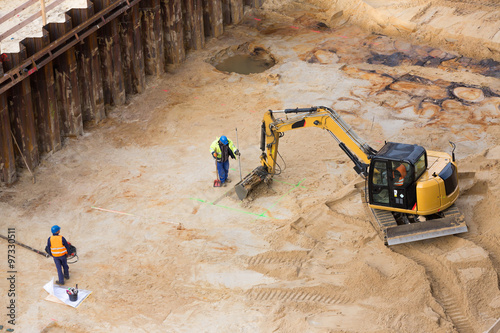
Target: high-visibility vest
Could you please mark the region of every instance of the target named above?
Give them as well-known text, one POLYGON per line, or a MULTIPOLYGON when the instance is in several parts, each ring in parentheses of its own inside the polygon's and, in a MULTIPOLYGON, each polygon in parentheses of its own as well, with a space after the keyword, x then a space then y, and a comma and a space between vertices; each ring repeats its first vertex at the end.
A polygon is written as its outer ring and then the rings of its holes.
POLYGON ((394 185, 398 186, 402 186, 404 184, 404 180, 407 174, 405 166, 402 164, 395 170, 398 170, 400 174, 400 178, 394 182, 394 185))
MULTIPOLYGON (((217 154, 217 158, 220 158, 221 156, 221 150, 219 145, 219 141, 220 137, 217 137, 215 141, 213 141, 210 147, 210 153, 213 154, 214 150, 217 154)), ((232 140, 228 139, 228 143, 229 147, 233 153, 236 151, 236 148, 233 143, 232 140)))
POLYGON ((56 236, 51 236, 50 240, 51 246, 51 252, 52 256, 57 257, 59 257, 67 254, 67 250, 62 241, 63 236, 58 235, 56 236))

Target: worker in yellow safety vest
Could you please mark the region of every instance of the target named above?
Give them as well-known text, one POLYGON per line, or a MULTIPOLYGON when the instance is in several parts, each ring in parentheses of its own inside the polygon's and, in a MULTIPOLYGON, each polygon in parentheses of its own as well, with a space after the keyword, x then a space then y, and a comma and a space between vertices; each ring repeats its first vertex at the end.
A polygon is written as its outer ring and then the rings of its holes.
POLYGON ((225 184, 231 182, 228 178, 229 164, 229 157, 234 159, 238 156, 240 156, 239 150, 234 146, 233 142, 224 135, 212 142, 210 149, 213 158, 216 159, 217 169, 222 187, 227 185, 225 184))
POLYGON ((58 281, 55 283, 59 285, 64 285, 66 279, 70 278, 69 272, 69 268, 67 262, 67 257, 70 252, 70 246, 64 237, 60 235, 60 228, 57 224, 51 227, 52 236, 48 238, 46 250, 53 258, 57 269, 58 275, 58 281), (62 273, 64 268, 64 274, 62 273))

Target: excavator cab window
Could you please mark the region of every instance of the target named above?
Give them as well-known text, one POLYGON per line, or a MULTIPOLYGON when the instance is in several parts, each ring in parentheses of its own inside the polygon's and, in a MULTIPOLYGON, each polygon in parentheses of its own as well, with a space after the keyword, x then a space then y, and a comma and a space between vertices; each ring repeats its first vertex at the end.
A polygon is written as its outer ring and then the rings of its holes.
POLYGON ((426 159, 426 155, 424 152, 419 158, 415 164, 415 179, 417 180, 425 171, 427 167, 426 159))
POLYGON ((387 161, 377 161, 373 163, 372 174, 371 178, 372 182, 371 186, 372 190, 371 192, 373 203, 377 204, 388 205, 389 203, 388 175, 387 168, 387 161))
POLYGON ((395 160, 388 160, 377 158, 372 161, 370 175, 370 203, 376 205, 386 206, 405 209, 411 209, 415 203, 416 197, 415 193, 414 166, 407 161, 395 160))

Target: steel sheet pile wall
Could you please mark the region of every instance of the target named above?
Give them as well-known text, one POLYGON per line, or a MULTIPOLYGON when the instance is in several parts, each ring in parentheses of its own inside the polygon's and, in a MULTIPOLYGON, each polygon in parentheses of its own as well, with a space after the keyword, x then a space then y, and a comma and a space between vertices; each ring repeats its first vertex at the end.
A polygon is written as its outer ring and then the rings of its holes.
MULTIPOLYGON (((30 78, 32 95, 33 109, 35 119, 37 136, 39 150, 41 154, 57 151, 61 148, 61 139, 59 119, 59 114, 56 102, 54 71, 52 62, 49 63, 31 75, 30 78)), ((28 58, 51 43, 47 29, 43 29, 41 38, 27 38, 21 43, 26 47, 28 58)))
MULTIPOLYGON (((80 95, 80 86, 78 78, 78 68, 76 59, 75 48, 73 46, 53 61, 54 73, 56 85, 56 90, 57 108, 60 118, 60 122, 61 132, 63 136, 75 136, 83 134, 83 130, 82 107, 80 95)), ((51 42, 53 42, 64 35, 72 29, 72 21, 69 15, 65 15, 65 23, 52 23, 48 24, 48 29, 51 42)))
POLYGON ((142 93, 146 86, 146 75, 158 76, 165 72, 168 64, 178 65, 186 59, 186 52, 203 48, 206 39, 222 35, 225 25, 239 23, 243 17, 243 5, 261 7, 261 0, 94 0, 87 2, 87 8, 68 10, 63 23, 51 23, 43 27, 41 38, 27 38, 20 43, 21 52, 2 54, 0 58, 0 77, 9 79, 1 82, 0 97, 0 182, 9 185, 17 180, 19 168, 34 169, 39 164, 40 156, 60 150, 65 138, 83 135, 84 126, 96 124, 106 118, 106 109, 125 104, 127 95, 142 93), (55 55, 51 51, 66 44, 67 48, 55 55), (23 64, 31 57, 39 62, 28 60, 28 65, 23 64), (79 33, 67 33, 74 29, 79 33))

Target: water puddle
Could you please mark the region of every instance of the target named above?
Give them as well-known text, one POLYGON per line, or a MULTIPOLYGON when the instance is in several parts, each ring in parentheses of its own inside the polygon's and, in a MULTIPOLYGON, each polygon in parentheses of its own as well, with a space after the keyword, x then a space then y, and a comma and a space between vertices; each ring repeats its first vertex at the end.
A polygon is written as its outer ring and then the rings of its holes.
POLYGON ((228 58, 224 60, 215 67, 217 70, 225 72, 232 72, 246 75, 254 73, 259 73, 263 72, 273 66, 275 64, 264 59, 260 59, 252 56, 253 55, 235 55, 235 56, 228 58))
POLYGON ((267 50, 262 47, 250 45, 249 42, 241 45, 225 49, 219 52, 213 57, 207 61, 220 71, 230 73, 236 73, 245 75, 263 72, 272 67, 276 64, 276 60, 274 58, 267 50))

